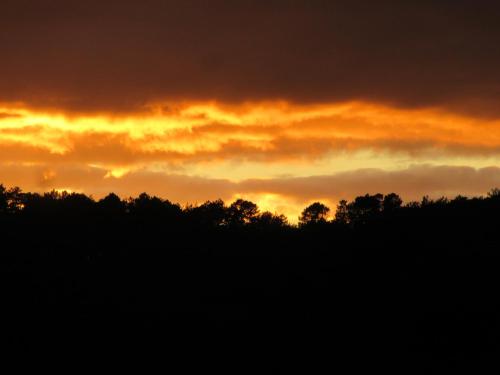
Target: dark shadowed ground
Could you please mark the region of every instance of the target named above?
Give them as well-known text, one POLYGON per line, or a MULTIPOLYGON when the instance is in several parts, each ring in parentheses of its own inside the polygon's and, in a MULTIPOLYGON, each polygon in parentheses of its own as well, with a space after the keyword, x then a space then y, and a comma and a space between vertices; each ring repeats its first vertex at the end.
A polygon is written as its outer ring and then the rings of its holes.
POLYGON ((80 194, 26 194, 14 189, 2 190, 0 202, 0 276, 2 308, 2 338, 13 350, 22 353, 48 351, 57 357, 80 356, 89 361, 102 357, 123 364, 145 357, 143 364, 159 360, 166 369, 179 364, 183 370, 247 372, 342 370, 419 370, 476 369, 494 362, 498 352, 500 316, 498 294, 499 285, 500 199, 494 190, 488 198, 428 201, 403 205, 397 196, 366 196, 340 204, 335 221, 326 221, 322 204, 305 209, 299 228, 287 225, 283 217, 259 213, 250 202, 238 201, 229 206, 217 201, 183 209, 166 201, 145 195, 125 201, 111 195, 97 203, 80 194))

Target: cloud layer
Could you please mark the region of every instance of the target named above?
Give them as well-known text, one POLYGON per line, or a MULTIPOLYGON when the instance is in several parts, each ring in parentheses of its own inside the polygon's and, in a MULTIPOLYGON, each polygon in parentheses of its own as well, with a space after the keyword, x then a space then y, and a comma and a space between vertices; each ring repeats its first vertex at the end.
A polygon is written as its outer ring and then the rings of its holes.
POLYGON ((197 203, 220 198, 229 201, 239 196, 258 202, 262 209, 285 213, 294 221, 306 204, 316 200, 320 200, 333 206, 341 199, 350 199, 366 193, 388 193, 396 191, 407 201, 419 200, 425 195, 435 198, 443 196, 454 197, 459 194, 473 196, 485 195, 492 188, 500 186, 500 167, 481 168, 417 165, 398 171, 386 171, 378 169, 363 169, 329 175, 304 177, 288 177, 269 179, 251 179, 235 182, 225 179, 213 179, 173 174, 157 173, 145 170, 135 171, 118 178, 108 175, 105 169, 68 165, 56 167, 16 165, 5 165, 0 167, 0 180, 9 185, 18 185, 28 190, 42 191, 57 189, 85 192, 99 198, 112 191, 124 197, 139 195, 146 186, 148 192, 183 204, 197 203))
POLYGON ((155 102, 169 100, 217 100, 225 102, 284 100, 300 103, 311 103, 361 100, 407 107, 425 107, 434 106, 487 116, 497 116, 500 91, 500 25, 498 21, 499 3, 492 1, 421 1, 415 2, 384 0, 371 3, 364 1, 296 1, 274 0, 262 2, 248 1, 167 1, 159 0, 81 1, 53 0, 45 2, 22 0, 4 0, 0 14, 0 42, 2 46, 0 102, 16 102, 68 111, 138 111, 155 102))
MULTIPOLYGON (((6 108, 7 115, 0 119, 0 157, 5 161, 19 163, 34 163, 98 165, 109 170, 142 168, 155 163, 174 168, 186 168, 199 163, 214 164, 230 161, 236 163, 253 162, 272 167, 277 163, 287 164, 293 168, 294 164, 369 151, 373 155, 388 155, 394 160, 421 162, 450 158, 497 158, 500 154, 500 121, 462 116, 438 110, 405 110, 359 102, 317 105, 295 105, 284 102, 257 103, 232 106, 208 103, 179 103, 165 110, 161 107, 148 114, 124 117, 110 116, 67 117, 13 108, 6 108)), ((383 161, 379 167, 394 168, 391 162, 383 161)))

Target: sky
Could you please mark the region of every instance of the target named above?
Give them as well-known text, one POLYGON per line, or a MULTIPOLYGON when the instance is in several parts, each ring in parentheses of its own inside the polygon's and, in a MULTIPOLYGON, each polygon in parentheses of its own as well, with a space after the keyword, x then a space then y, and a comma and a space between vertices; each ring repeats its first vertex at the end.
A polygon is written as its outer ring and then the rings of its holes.
POLYGON ((182 204, 198 204, 210 199, 251 199, 263 209, 286 214, 293 222, 304 206, 318 200, 334 208, 339 199, 351 199, 359 194, 397 192, 405 201, 418 200, 425 196, 483 195, 500 184, 500 4, 496 1, 425 0, 415 1, 303 1, 285 0, 195 1, 123 0, 51 1, 2 0, 0 15, 0 183, 30 191, 69 190, 101 197, 112 191, 125 198, 145 191, 182 204))

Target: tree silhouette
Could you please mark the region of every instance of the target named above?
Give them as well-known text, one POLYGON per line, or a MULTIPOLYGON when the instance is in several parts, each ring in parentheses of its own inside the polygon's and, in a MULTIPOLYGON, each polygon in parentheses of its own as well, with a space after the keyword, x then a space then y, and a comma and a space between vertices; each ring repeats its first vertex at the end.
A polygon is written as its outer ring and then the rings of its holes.
POLYGON ((342 200, 338 203, 335 215, 335 221, 338 223, 344 224, 348 224, 349 223, 349 219, 348 204, 346 200, 342 200))
POLYGON ((100 213, 110 216, 117 216, 125 214, 127 207, 126 202, 122 201, 115 193, 111 193, 97 202, 97 207, 100 213))
POLYGON ((238 225, 247 224, 251 222, 256 218, 259 211, 258 207, 255 203, 242 199, 238 199, 231 204, 228 211, 229 217, 229 222, 234 225, 238 225))
POLYGON ((93 213, 95 202, 92 197, 89 197, 84 194, 74 192, 70 193, 63 191, 59 196, 58 200, 59 210, 62 212, 67 213, 73 216, 76 215, 82 215, 89 214, 93 213))
POLYGON ((393 193, 384 196, 382 204, 383 210, 386 213, 391 213, 400 208, 403 202, 401 198, 397 194, 393 193))
POLYGON ((288 219, 283 215, 276 215, 268 211, 265 211, 253 219, 253 223, 257 225, 257 226, 261 228, 265 228, 273 230, 278 228, 282 228, 288 225, 288 219))
POLYGON ((7 211, 7 198, 6 189, 4 185, 2 184, 0 184, 0 214, 8 212, 7 211))
POLYGON ((491 199, 495 199, 500 200, 500 189, 498 188, 493 188, 487 193, 487 197, 491 199))
POLYGON ((367 194, 363 196, 356 197, 353 202, 349 203, 347 207, 348 211, 349 221, 353 223, 365 223, 369 220, 375 218, 382 210, 383 195, 379 194, 371 195, 367 194))
POLYGON ((174 204, 167 200, 164 200, 155 196, 151 196, 146 193, 142 193, 136 198, 129 199, 128 205, 128 209, 131 214, 132 215, 142 219, 150 220, 156 218, 160 218, 171 221, 181 216, 182 210, 178 204, 174 204))
POLYGON ((199 225, 210 227, 218 227, 223 225, 227 223, 228 217, 228 210, 224 203, 221 199, 211 201, 207 201, 201 205, 196 207, 190 206, 186 207, 186 212, 191 221, 199 225))
POLYGON ((330 208, 323 204, 319 202, 315 202, 310 205, 303 210, 299 219, 299 224, 302 225, 314 224, 322 222, 326 222, 327 217, 330 211, 330 208))

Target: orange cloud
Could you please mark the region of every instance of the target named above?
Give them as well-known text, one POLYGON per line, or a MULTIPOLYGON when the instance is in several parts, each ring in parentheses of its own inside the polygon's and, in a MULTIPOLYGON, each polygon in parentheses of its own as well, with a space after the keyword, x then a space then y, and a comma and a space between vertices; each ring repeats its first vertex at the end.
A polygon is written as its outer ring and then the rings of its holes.
POLYGON ((280 101, 233 105, 212 102, 196 103, 150 104, 149 111, 123 116, 88 115, 82 116, 39 112, 18 106, 1 108, 0 113, 10 114, 0 118, 0 166, 4 182, 42 190, 63 188, 103 195, 111 190, 128 195, 148 191, 182 202, 199 202, 220 197, 229 200, 243 194, 262 203, 266 208, 292 214, 309 201, 320 199, 334 203, 338 198, 379 190, 393 190, 414 197, 432 192, 452 193, 483 192, 496 183, 486 175, 486 166, 496 165, 500 154, 500 120, 457 115, 438 109, 405 110, 372 103, 360 102, 300 105, 280 101), (424 170, 408 169, 412 164, 447 165, 451 168, 464 165, 479 171, 485 183, 471 188, 466 179, 458 179, 454 186, 436 187, 440 179, 455 178, 432 170, 432 177, 426 178, 424 170), (405 185, 404 178, 412 182, 405 185), (411 170, 410 174, 401 171, 411 170))
POLYGON ((415 110, 404 110, 367 103, 351 103, 324 105, 294 105, 283 102, 270 103, 249 103, 238 106, 219 105, 212 103, 175 104, 175 110, 165 111, 160 105, 152 106, 151 113, 125 117, 86 116, 78 117, 66 117, 60 114, 38 113, 23 109, 6 109, 11 115, 0 119, 0 145, 4 148, 17 148, 13 155, 25 161, 77 162, 112 167, 143 167, 145 163, 155 162, 176 164, 226 160, 230 158, 270 162, 320 158, 330 153, 366 150, 410 155, 498 155, 500 144, 500 121, 454 115, 437 109, 415 110))
POLYGON ((400 194, 406 201, 419 200, 425 195, 435 198, 443 196, 454 197, 459 194, 473 196, 483 195, 492 188, 500 186, 500 168, 496 167, 483 168, 418 165, 395 171, 386 171, 379 169, 364 169, 327 175, 303 177, 279 177, 271 179, 247 179, 236 182, 225 179, 205 178, 140 170, 124 174, 120 177, 109 176, 106 170, 94 167, 84 167, 72 164, 51 166, 12 164, 0 166, 0 181, 10 186, 17 185, 29 191, 67 190, 84 192, 98 198, 112 191, 124 197, 137 195, 144 191, 184 204, 194 204, 221 198, 228 202, 240 197, 257 202, 262 209, 286 214, 294 223, 304 206, 314 201, 319 200, 334 208, 339 199, 350 199, 366 193, 389 193, 394 191, 400 194))

